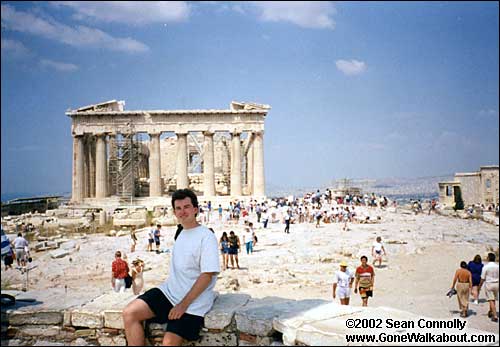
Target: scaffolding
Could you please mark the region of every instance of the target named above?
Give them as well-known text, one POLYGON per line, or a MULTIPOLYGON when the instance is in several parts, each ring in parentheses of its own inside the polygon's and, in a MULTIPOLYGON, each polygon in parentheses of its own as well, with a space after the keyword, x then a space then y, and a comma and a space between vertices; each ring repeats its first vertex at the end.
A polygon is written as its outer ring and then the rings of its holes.
POLYGON ((135 197, 139 189, 138 187, 139 183, 138 180, 139 174, 138 159, 139 145, 137 137, 129 126, 128 131, 123 131, 117 135, 110 143, 109 170, 111 193, 121 198, 122 202, 131 201, 135 197))

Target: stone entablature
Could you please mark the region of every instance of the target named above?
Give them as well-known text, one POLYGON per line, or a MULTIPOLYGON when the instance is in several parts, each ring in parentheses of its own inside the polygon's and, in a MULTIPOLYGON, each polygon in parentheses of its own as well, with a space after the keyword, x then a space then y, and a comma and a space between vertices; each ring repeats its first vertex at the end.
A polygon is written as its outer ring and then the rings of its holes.
MULTIPOLYGON (((124 102, 112 100, 104 103, 86 106, 66 113, 72 119, 73 157, 72 202, 81 203, 87 198, 103 199, 113 195, 117 177, 116 170, 122 170, 116 165, 111 166, 111 151, 115 148, 116 138, 125 134, 132 135, 145 133, 150 136, 149 151, 142 151, 139 166, 141 174, 149 174, 149 197, 160 197, 164 194, 163 182, 175 177, 177 189, 190 187, 188 164, 192 154, 188 137, 189 133, 201 133, 203 138, 203 194, 208 197, 217 195, 221 190, 216 188, 215 177, 217 167, 223 170, 222 175, 230 175, 230 196, 238 197, 244 194, 259 197, 265 197, 264 159, 263 139, 265 118, 270 106, 253 103, 232 102, 229 110, 149 110, 127 111, 123 110, 124 102), (169 168, 162 164, 162 147, 161 134, 169 132, 176 134, 175 159, 168 163, 169 168), (215 133, 225 133, 228 138, 223 147, 218 142, 214 144, 215 133), (242 133, 246 133, 246 141, 242 141, 242 133), (146 154, 150 158, 146 167, 146 154), (171 174, 174 166, 175 173, 171 174), (220 151, 230 152, 225 154, 220 151)), ((119 183, 118 187, 127 195, 134 183, 127 182, 126 188, 119 183)), ((119 177, 130 177, 129 173, 119 177)), ((140 181, 144 177, 134 177, 140 181)), ((170 153, 169 158, 173 159, 170 153)))

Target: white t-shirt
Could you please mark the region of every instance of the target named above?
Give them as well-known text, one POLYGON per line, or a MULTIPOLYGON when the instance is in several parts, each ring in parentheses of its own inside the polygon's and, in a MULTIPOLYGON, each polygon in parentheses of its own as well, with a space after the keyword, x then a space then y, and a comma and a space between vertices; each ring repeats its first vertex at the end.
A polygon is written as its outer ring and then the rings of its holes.
MULTIPOLYGON (((170 274, 167 280, 158 287, 166 296, 173 305, 179 304, 189 291, 202 272, 220 272, 218 243, 215 235, 206 226, 199 226, 194 228, 182 230, 174 244, 172 251, 170 270, 170 274)), ((216 282, 217 276, 213 276, 209 286, 191 303, 186 312, 193 315, 204 316, 211 308, 216 297, 213 290, 216 282)))
POLYGON ((376 252, 381 253, 382 251, 383 244, 379 242, 375 241, 373 244, 374 250, 376 252))
POLYGON ((488 262, 487 264, 483 266, 481 275, 481 279, 482 279, 487 283, 498 283, 499 281, 499 265, 494 262, 488 262))
POLYGON ((334 283, 337 283, 338 287, 347 288, 349 288, 349 284, 352 278, 354 278, 352 273, 351 273, 347 268, 345 272, 344 272, 340 270, 336 271, 334 278, 334 283))

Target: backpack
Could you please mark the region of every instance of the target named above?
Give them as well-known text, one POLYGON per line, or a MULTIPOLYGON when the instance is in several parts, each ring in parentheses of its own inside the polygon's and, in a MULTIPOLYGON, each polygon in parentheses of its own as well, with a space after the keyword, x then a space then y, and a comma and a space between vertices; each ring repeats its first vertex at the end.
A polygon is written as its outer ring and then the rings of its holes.
POLYGON ((179 225, 178 223, 177 228, 174 238, 174 243, 175 241, 178 237, 181 232, 182 232, 183 228, 183 227, 180 223, 179 225))

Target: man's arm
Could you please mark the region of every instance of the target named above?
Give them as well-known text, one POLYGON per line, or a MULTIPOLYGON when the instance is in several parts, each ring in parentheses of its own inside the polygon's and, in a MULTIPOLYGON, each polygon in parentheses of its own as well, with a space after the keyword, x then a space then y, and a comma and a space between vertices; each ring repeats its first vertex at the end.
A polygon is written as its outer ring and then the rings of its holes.
POLYGON ((113 262, 112 266, 111 277, 111 283, 113 289, 115 285, 115 279, 114 275, 115 269, 115 265, 113 262))
POLYGON ((335 282, 334 281, 332 290, 333 292, 333 297, 335 300, 336 296, 336 291, 337 283, 335 282))
POLYGON ((168 316, 169 319, 179 319, 186 311, 189 306, 209 285, 214 275, 217 275, 217 272, 212 272, 208 273, 201 273, 200 275, 189 291, 179 304, 175 305, 171 310, 168 316))
POLYGON ((455 285, 458 278, 458 271, 457 271, 454 276, 454 277, 451 288, 455 288, 455 285))

